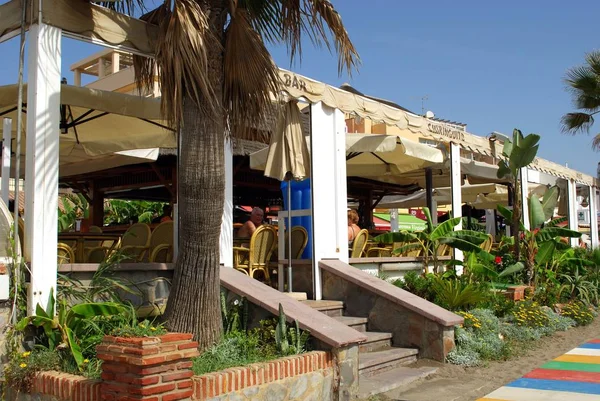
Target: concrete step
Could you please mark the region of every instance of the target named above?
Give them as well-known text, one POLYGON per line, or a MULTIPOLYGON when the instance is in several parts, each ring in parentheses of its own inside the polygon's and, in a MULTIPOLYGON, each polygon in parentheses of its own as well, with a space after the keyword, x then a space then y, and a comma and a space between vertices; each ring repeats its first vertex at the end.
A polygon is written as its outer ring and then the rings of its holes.
POLYGON ((367 399, 372 396, 390 391, 409 384, 415 381, 426 378, 436 372, 437 368, 426 367, 414 368, 401 366, 372 376, 364 375, 359 375, 359 399, 367 399))
POLYGON ((303 301, 307 300, 307 293, 305 292, 285 292, 286 295, 298 301, 303 301))
POLYGON ((380 351, 361 353, 359 355, 359 374, 369 376, 393 369, 400 366, 409 364, 417 361, 418 350, 413 348, 405 348, 393 347, 388 349, 380 351))
POLYGON ((367 336, 367 341, 359 345, 359 352, 364 353, 385 350, 391 348, 392 333, 376 332, 367 332, 363 333, 367 336))
POLYGON ((335 317, 335 319, 348 326, 360 332, 367 332, 367 325, 368 319, 362 317, 340 316, 335 317))
POLYGON ((331 317, 337 317, 343 315, 343 311, 344 305, 343 301, 323 300, 307 300, 302 302, 311 307, 331 317))

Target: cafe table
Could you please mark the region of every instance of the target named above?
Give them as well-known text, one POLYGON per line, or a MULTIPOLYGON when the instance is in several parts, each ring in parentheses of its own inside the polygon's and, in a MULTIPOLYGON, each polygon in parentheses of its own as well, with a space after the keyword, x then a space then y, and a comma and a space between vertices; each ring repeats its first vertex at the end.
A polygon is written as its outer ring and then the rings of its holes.
POLYGON ((112 245, 109 249, 109 253, 114 249, 121 237, 119 234, 113 233, 103 233, 81 232, 66 232, 57 234, 59 242, 71 242, 75 241, 76 245, 74 250, 75 254, 76 263, 85 263, 85 243, 92 241, 112 241, 112 245))

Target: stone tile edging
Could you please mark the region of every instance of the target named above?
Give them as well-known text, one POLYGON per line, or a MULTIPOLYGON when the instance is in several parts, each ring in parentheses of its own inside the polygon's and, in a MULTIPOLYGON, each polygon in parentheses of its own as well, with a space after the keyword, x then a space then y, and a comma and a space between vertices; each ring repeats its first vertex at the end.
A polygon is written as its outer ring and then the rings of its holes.
POLYGON ((455 314, 439 306, 391 284, 340 261, 331 259, 319 261, 319 267, 335 276, 337 276, 388 300, 397 304, 445 327, 452 327, 456 325, 463 324, 464 320, 461 316, 455 314))
POLYGON ((45 371, 37 374, 33 383, 32 394, 40 394, 50 396, 58 400, 71 401, 100 401, 101 395, 100 388, 101 380, 88 379, 84 377, 55 371, 45 371))
POLYGON ((194 391, 193 400, 202 401, 235 391, 250 387, 261 385, 296 376, 325 369, 333 369, 333 361, 331 353, 323 351, 316 351, 278 359, 266 362, 253 364, 243 367, 236 367, 192 377, 194 391))

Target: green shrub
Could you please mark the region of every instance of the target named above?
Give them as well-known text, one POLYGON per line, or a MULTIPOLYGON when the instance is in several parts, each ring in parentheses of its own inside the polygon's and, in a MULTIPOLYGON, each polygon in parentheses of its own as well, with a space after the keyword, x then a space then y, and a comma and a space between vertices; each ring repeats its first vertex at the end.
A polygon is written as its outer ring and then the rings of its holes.
POLYGON ((432 282, 434 291, 436 295, 436 302, 437 304, 450 310, 457 310, 475 306, 483 302, 487 299, 487 293, 476 285, 469 283, 464 283, 457 279, 449 279, 447 280, 437 276, 434 276, 432 282))
POLYGON ((428 275, 424 276, 414 271, 410 271, 405 274, 402 280, 395 280, 393 284, 420 297, 430 301, 433 301, 435 297, 432 287, 432 279, 433 275, 428 275))
POLYGON ((110 333, 111 335, 123 337, 141 337, 160 336, 168 333, 163 324, 156 324, 147 320, 145 320, 137 324, 124 325, 114 328, 110 333))
POLYGON ((519 326, 534 327, 536 328, 548 326, 549 322, 548 316, 537 302, 527 301, 523 301, 518 303, 512 314, 515 324, 519 326))
POLYGON ((456 365, 468 367, 473 367, 481 365, 482 361, 479 355, 476 351, 466 348, 461 347, 457 347, 448 353, 446 358, 449 363, 456 365))
POLYGON ((572 319, 579 325, 586 325, 590 324, 593 320, 595 316, 591 309, 580 302, 573 302, 563 306, 561 313, 562 315, 572 319))
POLYGON ((36 349, 33 351, 28 351, 21 353, 12 355, 4 369, 5 380, 14 390, 25 392, 30 392, 36 374, 42 371, 59 369, 60 365, 60 360, 57 352, 44 349, 36 349))

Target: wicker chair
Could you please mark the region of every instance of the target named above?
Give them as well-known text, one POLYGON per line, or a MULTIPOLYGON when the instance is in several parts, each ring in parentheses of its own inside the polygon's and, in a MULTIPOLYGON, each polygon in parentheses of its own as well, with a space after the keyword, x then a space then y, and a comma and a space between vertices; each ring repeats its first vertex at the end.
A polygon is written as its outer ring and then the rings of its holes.
MULTIPOLYGON (((307 231, 304 227, 300 226, 294 226, 291 230, 291 239, 292 259, 300 259, 307 245, 308 241, 308 235, 307 231)), ((288 240, 286 237, 286 252, 285 257, 288 258, 287 252, 287 248, 288 240)))
POLYGON ((168 263, 172 261, 173 253, 173 221, 166 221, 159 224, 152 232, 150 239, 150 252, 149 261, 153 263, 168 263))
POLYGON ((381 247, 371 247, 367 252, 367 257, 391 257, 392 255, 392 250, 391 248, 381 247))
POLYGON ((277 244, 277 232, 272 226, 266 225, 262 225, 256 229, 250 240, 250 244, 249 248, 241 247, 233 247, 234 257, 234 268, 254 278, 256 272, 262 272, 266 283, 270 285, 270 276, 268 266, 271 256, 277 244))
POLYGON ((488 234, 486 239, 480 246, 481 249, 487 252, 491 252, 494 239, 494 237, 490 234, 488 234))
POLYGON ((352 248, 350 254, 350 258, 359 258, 363 256, 366 245, 368 240, 369 235, 367 229, 361 229, 358 233, 354 239, 352 244, 352 248))
POLYGON ((120 249, 123 255, 127 255, 127 259, 123 262, 138 262, 142 261, 148 252, 150 244, 151 230, 148 224, 142 223, 136 223, 129 227, 121 239, 120 249))
POLYGON ((73 249, 68 245, 64 243, 58 243, 57 246, 57 262, 59 265, 67 263, 74 263, 75 261, 75 257, 73 249))

